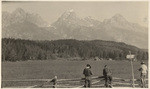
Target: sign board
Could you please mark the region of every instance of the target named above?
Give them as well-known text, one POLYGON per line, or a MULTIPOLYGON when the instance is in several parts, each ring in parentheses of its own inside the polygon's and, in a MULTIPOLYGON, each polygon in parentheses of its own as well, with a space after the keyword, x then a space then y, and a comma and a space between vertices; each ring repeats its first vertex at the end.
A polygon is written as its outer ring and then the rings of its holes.
POLYGON ((135 55, 127 55, 126 58, 130 59, 135 58, 135 55))

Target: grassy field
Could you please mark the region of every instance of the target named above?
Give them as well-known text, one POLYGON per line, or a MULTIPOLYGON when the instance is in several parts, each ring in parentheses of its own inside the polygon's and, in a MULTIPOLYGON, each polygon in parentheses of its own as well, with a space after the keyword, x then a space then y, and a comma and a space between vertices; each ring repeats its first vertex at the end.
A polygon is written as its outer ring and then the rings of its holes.
MULTIPOLYGON (((15 62, 2 62, 2 80, 7 80, 28 79, 50 79, 54 77, 55 75, 58 76, 58 79, 63 79, 76 78, 80 78, 84 77, 82 73, 83 73, 83 69, 84 69, 87 63, 89 63, 92 67, 93 76, 101 76, 102 74, 103 66, 107 64, 110 68, 112 70, 114 78, 115 77, 131 79, 132 78, 131 73, 131 66, 130 61, 103 61, 73 61, 57 60, 49 61, 51 60, 46 60, 44 61, 33 61, 15 62)), ((139 78, 140 74, 138 70, 137 70, 140 66, 140 62, 133 62, 134 68, 135 79, 139 78)), ((146 63, 147 65, 147 62, 146 63)))

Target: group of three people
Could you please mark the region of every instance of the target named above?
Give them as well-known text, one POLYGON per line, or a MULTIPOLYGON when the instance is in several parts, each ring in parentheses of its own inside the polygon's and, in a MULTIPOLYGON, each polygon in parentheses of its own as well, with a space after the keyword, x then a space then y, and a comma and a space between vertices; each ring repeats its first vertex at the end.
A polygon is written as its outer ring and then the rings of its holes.
MULTIPOLYGON (((105 87, 109 87, 112 88, 112 81, 113 77, 112 79, 112 73, 110 69, 109 69, 107 65, 105 65, 103 71, 103 76, 102 76, 105 80, 105 87)), ((141 87, 144 88, 146 88, 146 76, 148 69, 147 71, 147 67, 144 62, 141 62, 141 67, 138 69, 141 73, 140 79, 141 83, 141 87)), ((85 70, 84 68, 83 73, 85 76, 85 87, 91 87, 91 77, 92 73, 90 69, 91 69, 91 66, 88 64, 87 63, 85 70)))

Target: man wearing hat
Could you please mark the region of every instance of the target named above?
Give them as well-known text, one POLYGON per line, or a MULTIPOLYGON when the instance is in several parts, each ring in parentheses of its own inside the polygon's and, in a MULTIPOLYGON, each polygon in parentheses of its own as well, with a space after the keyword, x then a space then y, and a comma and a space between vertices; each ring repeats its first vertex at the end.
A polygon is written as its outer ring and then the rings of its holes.
POLYGON ((147 71, 147 67, 144 62, 141 62, 141 66, 139 70, 141 73, 140 77, 141 81, 141 86, 142 88, 146 88, 146 82, 145 78, 146 80, 146 76, 148 69, 147 71))
POLYGON ((91 69, 91 66, 88 64, 87 63, 85 70, 84 68, 83 73, 85 76, 85 87, 91 87, 91 77, 92 73, 90 69, 91 69))

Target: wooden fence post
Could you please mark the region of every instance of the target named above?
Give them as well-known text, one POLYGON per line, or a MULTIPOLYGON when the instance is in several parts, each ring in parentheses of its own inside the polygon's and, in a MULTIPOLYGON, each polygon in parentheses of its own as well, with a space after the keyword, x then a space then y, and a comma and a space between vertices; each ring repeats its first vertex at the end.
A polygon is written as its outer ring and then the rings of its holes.
MULTIPOLYGON (((135 87, 134 80, 134 75, 133 64, 132 60, 133 62, 133 60, 130 56, 131 66, 132 70, 131 68, 132 72, 132 83, 133 89, 135 87)), ((131 56, 131 51, 129 51, 129 52, 131 56)))

